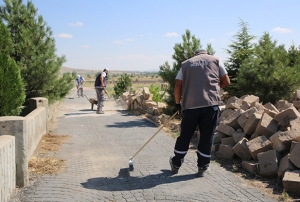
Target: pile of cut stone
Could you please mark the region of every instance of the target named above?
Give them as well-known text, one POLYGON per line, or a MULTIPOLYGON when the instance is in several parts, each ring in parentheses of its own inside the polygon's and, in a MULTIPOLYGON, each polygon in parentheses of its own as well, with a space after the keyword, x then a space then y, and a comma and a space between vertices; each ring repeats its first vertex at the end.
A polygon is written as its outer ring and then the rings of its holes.
POLYGON ((258 174, 265 177, 271 177, 276 176, 281 177, 285 190, 294 193, 300 194, 300 103, 300 89, 294 93, 294 97, 290 102, 283 100, 278 101, 275 107, 272 103, 261 104, 258 97, 253 95, 247 95, 240 98, 234 97, 229 98, 224 109, 221 112, 219 124, 216 129, 216 133, 214 137, 214 150, 219 158, 233 158, 235 154, 242 159, 242 165, 244 169, 252 173, 258 174))

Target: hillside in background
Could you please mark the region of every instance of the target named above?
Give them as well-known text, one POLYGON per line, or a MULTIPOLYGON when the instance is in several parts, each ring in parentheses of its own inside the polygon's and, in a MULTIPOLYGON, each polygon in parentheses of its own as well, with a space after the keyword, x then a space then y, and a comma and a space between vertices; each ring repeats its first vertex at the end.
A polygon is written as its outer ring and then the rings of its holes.
MULTIPOLYGON (((99 72, 102 72, 103 70, 104 69, 94 70, 80 69, 76 69, 68 67, 66 67, 62 66, 60 71, 60 75, 61 74, 68 72, 77 72, 75 73, 85 75, 89 74, 93 75, 99 72)), ((116 70, 112 70, 108 72, 111 74, 119 74, 126 73, 130 74, 135 73, 142 73, 138 71, 124 71, 116 70)), ((157 71, 155 72, 156 71, 151 71, 151 73, 157 73, 157 71)))

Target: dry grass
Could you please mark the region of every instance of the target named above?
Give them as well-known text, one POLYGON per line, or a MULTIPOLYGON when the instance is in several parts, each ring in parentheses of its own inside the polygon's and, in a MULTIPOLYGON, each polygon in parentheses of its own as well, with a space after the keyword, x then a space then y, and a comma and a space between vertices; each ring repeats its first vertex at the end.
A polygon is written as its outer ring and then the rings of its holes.
POLYGON ((46 133, 48 134, 44 135, 39 143, 35 152, 33 156, 29 159, 29 165, 28 163, 30 175, 31 174, 36 175, 55 174, 59 173, 62 169, 66 167, 65 165, 65 161, 61 159, 57 159, 55 156, 55 152, 59 150, 61 146, 65 141, 69 139, 69 136, 65 135, 61 135, 46 133), (52 154, 49 153, 52 152, 52 154))

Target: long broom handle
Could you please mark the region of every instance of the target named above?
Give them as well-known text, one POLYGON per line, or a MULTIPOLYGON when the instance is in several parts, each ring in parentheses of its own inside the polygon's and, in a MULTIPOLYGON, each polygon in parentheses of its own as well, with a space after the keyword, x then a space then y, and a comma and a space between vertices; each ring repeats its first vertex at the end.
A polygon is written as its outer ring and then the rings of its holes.
MULTIPOLYGON (((164 126, 164 124, 162 125, 161 125, 159 129, 157 131, 144 145, 131 157, 132 159, 146 146, 159 132, 164 126)), ((168 122, 164 123, 167 125, 169 122, 171 120, 177 115, 178 111, 172 115, 167 121, 168 122)))
MULTIPOLYGON (((75 93, 80 89, 78 88, 71 97, 72 97, 76 94, 75 93)), ((81 87, 80 86, 80 88, 81 88, 81 87)))

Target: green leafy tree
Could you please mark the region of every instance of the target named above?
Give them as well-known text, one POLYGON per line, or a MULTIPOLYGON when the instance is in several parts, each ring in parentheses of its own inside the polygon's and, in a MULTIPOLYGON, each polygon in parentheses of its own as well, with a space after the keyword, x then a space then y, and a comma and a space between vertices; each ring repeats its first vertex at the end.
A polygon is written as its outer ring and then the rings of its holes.
POLYGON ((231 83, 231 84, 224 89, 226 91, 232 96, 236 95, 241 93, 239 85, 237 85, 237 78, 238 72, 240 68, 249 57, 253 57, 254 49, 254 44, 251 43, 252 40, 255 39, 255 36, 249 34, 249 30, 247 26, 247 23, 241 20, 240 24, 239 22, 240 29, 237 34, 234 35, 235 40, 230 44, 228 49, 226 49, 226 51, 229 56, 228 60, 224 63, 225 66, 228 72, 228 75, 230 79, 231 83))
POLYGON ((0 19, 0 79, 1 83, 0 88, 0 116, 18 116, 21 111, 21 107, 25 100, 24 85, 21 77, 19 68, 13 59, 10 58, 9 55, 12 48, 12 43, 9 32, 5 26, 0 19))
POLYGON ((202 47, 200 41, 200 39, 197 39, 193 34, 192 36, 190 30, 186 30, 185 34, 182 35, 182 38, 183 42, 181 43, 176 43, 173 49, 174 49, 175 53, 171 57, 176 61, 173 63, 173 67, 170 66, 168 62, 167 62, 159 67, 160 69, 158 74, 163 80, 169 84, 169 89, 168 87, 167 92, 170 96, 166 99, 167 104, 169 107, 165 113, 170 113, 170 107, 174 106, 175 102, 173 94, 175 85, 175 79, 178 72, 181 67, 181 63, 186 60, 192 57, 193 57, 195 51, 201 48, 202 47))
POLYGON ((150 93, 153 94, 152 100, 156 102, 162 102, 162 99, 164 95, 164 93, 161 94, 160 91, 160 87, 158 86, 154 86, 152 83, 149 88, 150 93))
POLYGON ((27 99, 34 97, 45 97, 49 99, 49 103, 51 103, 58 99, 60 99, 62 95, 66 95, 73 85, 67 83, 72 80, 71 75, 68 73, 59 78, 59 71, 62 65, 66 60, 64 56, 60 57, 56 55, 55 41, 52 35, 51 29, 44 21, 42 16, 37 14, 37 10, 31 1, 28 1, 26 5, 23 4, 22 0, 4 0, 5 5, 0 7, 0 16, 4 21, 8 29, 9 29, 13 44, 13 49, 9 56, 15 60, 20 69, 22 77, 26 86, 25 93, 27 99), (67 91, 62 93, 61 90, 67 91), (63 87, 60 85, 67 85, 63 87))
POLYGON ((273 41, 268 33, 264 33, 255 48, 253 57, 247 59, 247 60, 240 68, 237 79, 237 84, 240 88, 240 92, 239 97, 243 94, 253 94, 259 96, 260 100, 264 103, 270 102, 274 104, 281 99, 289 99, 294 91, 300 87, 300 57, 299 50, 293 46, 287 52, 283 45, 277 46, 277 40, 273 41))
POLYGON ((214 52, 213 48, 211 44, 207 44, 207 48, 206 49, 208 54, 211 55, 215 55, 215 50, 214 52))
POLYGON ((132 86, 132 82, 129 76, 126 73, 120 76, 120 77, 116 83, 113 88, 116 96, 117 96, 117 97, 121 95, 125 92, 126 92, 128 87, 130 88, 132 86))

